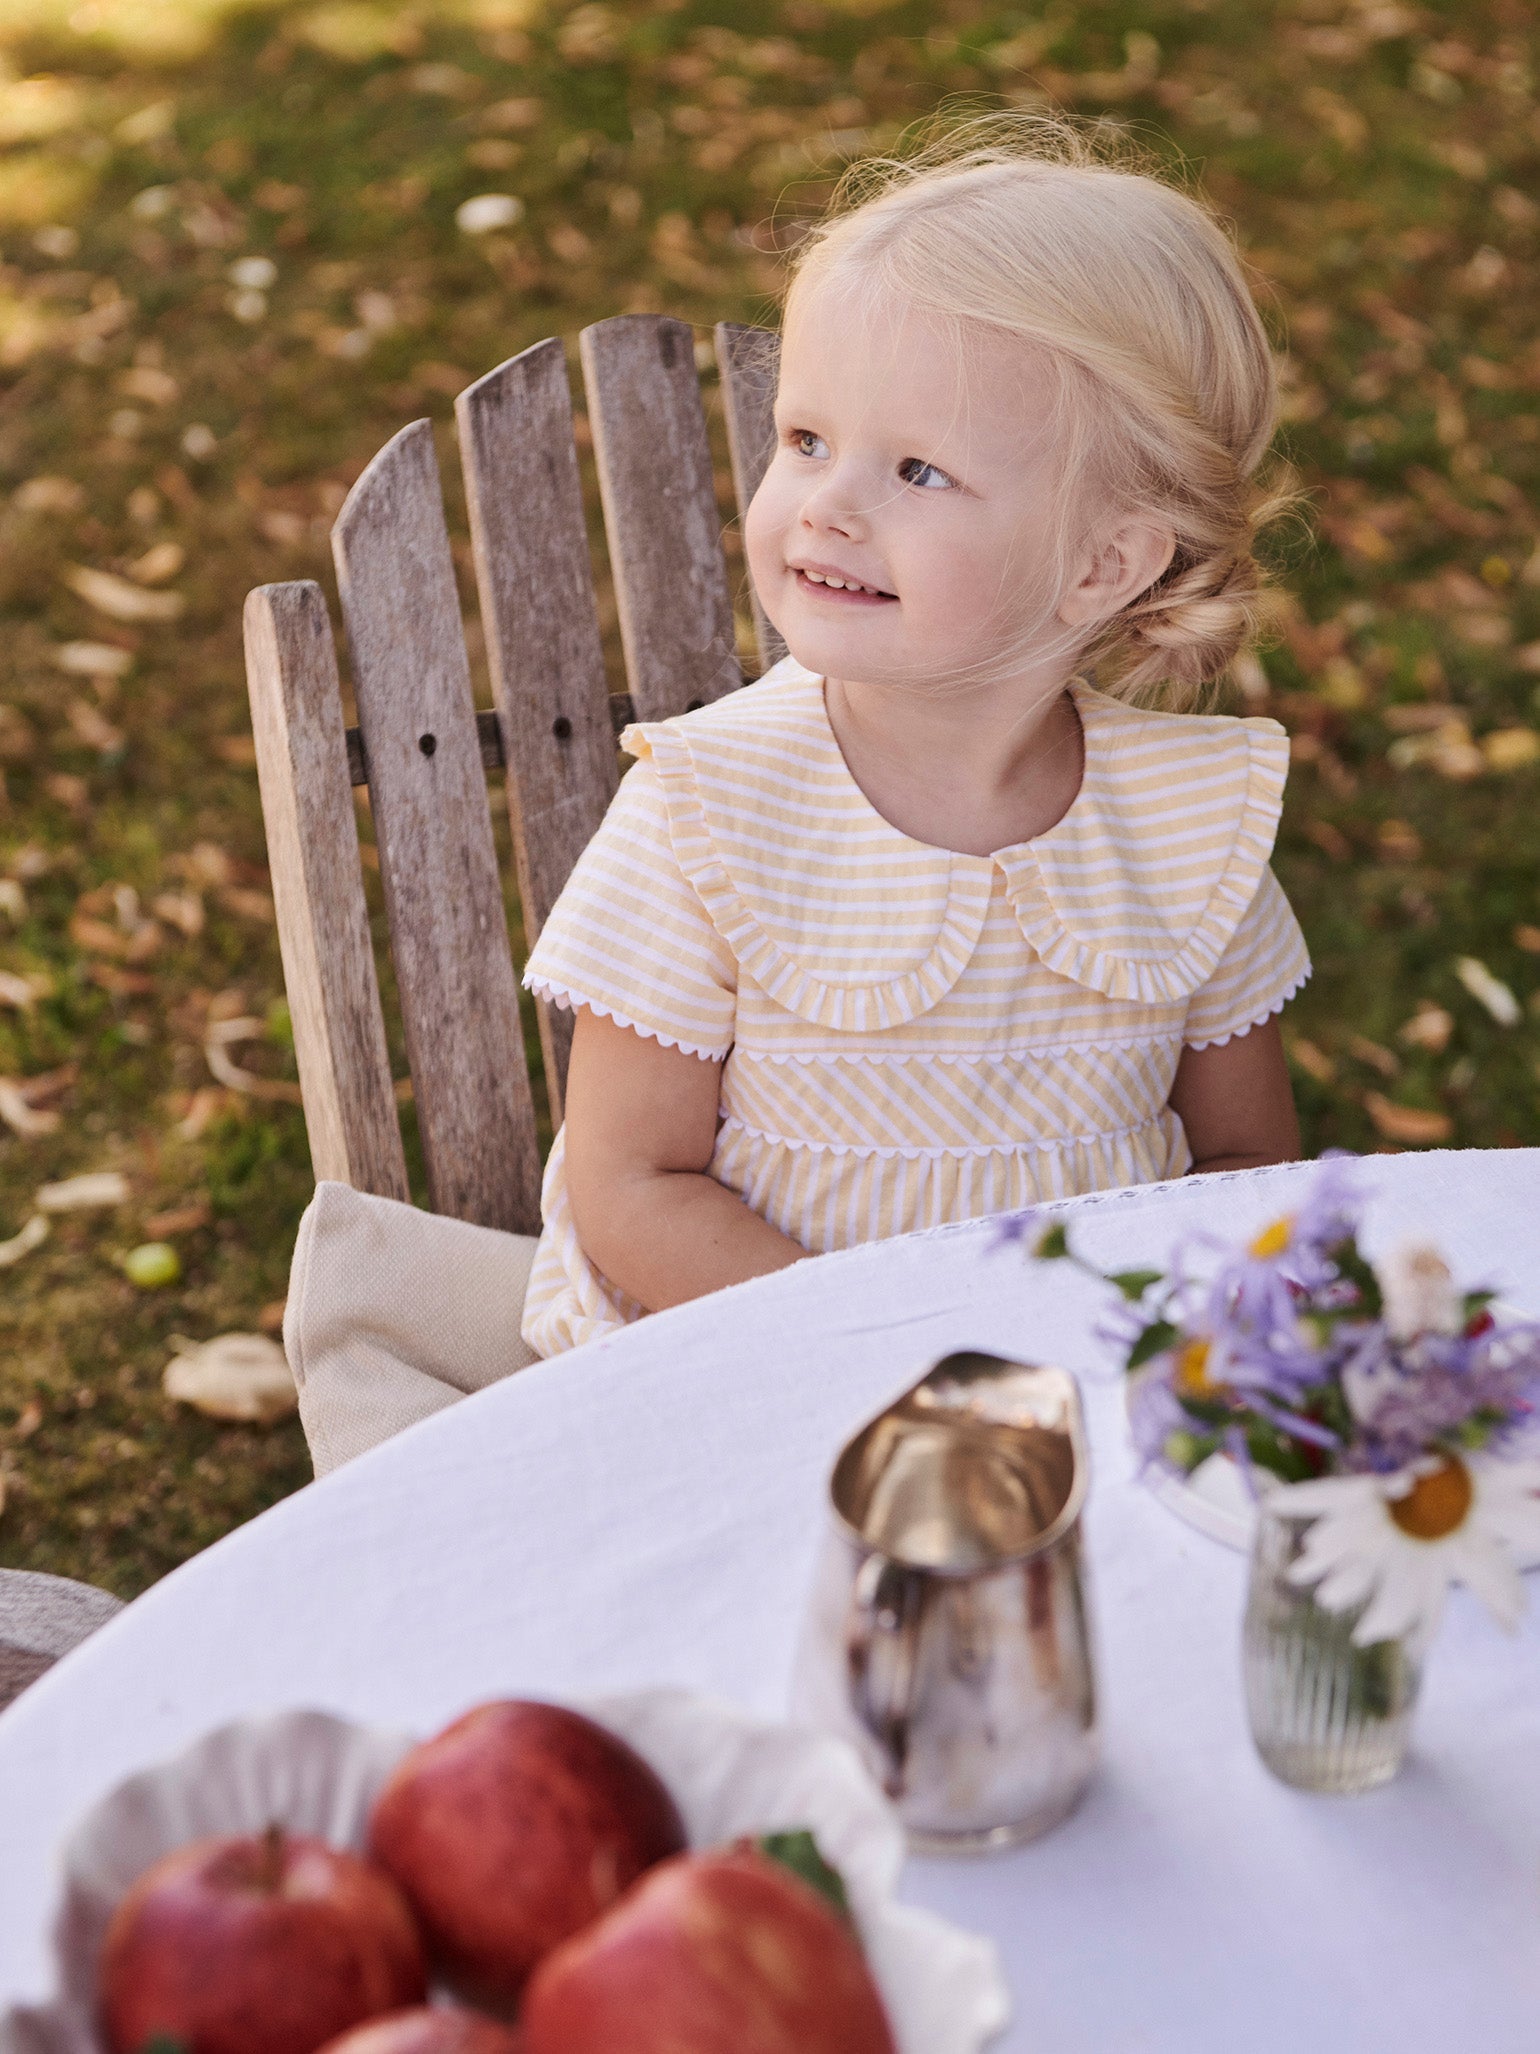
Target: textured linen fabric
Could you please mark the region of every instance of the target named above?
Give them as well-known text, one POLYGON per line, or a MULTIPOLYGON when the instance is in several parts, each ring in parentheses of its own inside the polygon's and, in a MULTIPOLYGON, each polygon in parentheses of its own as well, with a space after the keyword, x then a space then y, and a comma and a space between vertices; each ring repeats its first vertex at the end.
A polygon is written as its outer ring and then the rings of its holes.
POLYGON ((292 1265, 284 1328, 285 1349, 298 1388, 300 1417, 318 1476, 460 1398, 528 1365, 535 1357, 518 1335, 535 1240, 459 1221, 323 1180, 301 1220, 292 1265))
MULTIPOLYGON (((1183 1046, 1219 1044, 1277 1011, 1310 972, 1300 928, 1268 867, 1287 769, 1287 739, 1275 722, 1134 710, 1077 682, 1072 688, 1086 743, 1083 787, 1063 819, 1045 835, 979 858, 918 843, 884 820, 851 777, 826 716, 822 679, 789 662, 758 683, 688 716, 627 729, 622 743, 638 760, 548 920, 526 967, 525 982, 549 1002, 591 1010, 722 1067, 719 1130, 710 1173, 812 1253, 1052 1199, 1182 1175, 1192 1160, 1180 1122, 1167 1102, 1183 1046)), ((545 1173, 542 1235, 525 1306, 524 1338, 545 1357, 639 1317, 643 1310, 587 1263, 573 1228, 559 1134, 545 1173)))
MULTIPOLYGON (((0 2005, 42 2003, 53 1986, 62 1848, 87 1811, 118 1786, 232 1722, 296 1707, 318 1707, 386 1735, 426 1736, 488 1698, 586 1702, 601 1694, 679 1688, 783 1721, 837 1452, 941 1356, 963 1347, 1060 1364, 1076 1373, 1086 1405, 1092 1480, 1085 1529, 1104 1769, 1074 1820, 1017 1855, 909 1863, 899 1894, 999 1943, 1016 2011, 994 2054, 1535 2054, 1540 2003, 1540 1574, 1517 1633, 1503 1634, 1469 1593, 1455 1592, 1428 1664, 1407 1773, 1362 1799, 1312 1798, 1277 1784, 1256 1757, 1247 1729, 1238 1655, 1247 1561, 1179 1520, 1138 1478, 1104 1288, 1068 1264, 1031 1264, 979 1223, 861 1247, 764 1276, 617 1331, 576 1356, 521 1370, 281 1502, 181 1565, 0 1714, 0 2005)), ((1540 1316, 1540 1148, 1369 1156, 1360 1162, 1368 1253, 1434 1239, 1462 1281, 1492 1285, 1520 1316, 1540 1316)), ((1319 1170, 1306 1162, 1073 1199, 1055 1210, 1099 1269, 1159 1268, 1203 1239, 1234 1247, 1307 1202, 1319 1170)), ((45 2041, 0 2023, 5 2054, 40 2054, 45 2041)))
POLYGON ((123 1609, 122 1602, 104 1590, 74 1580, 36 1572, 0 1569, 0 1709, 8 1704, 60 1658, 123 1609))

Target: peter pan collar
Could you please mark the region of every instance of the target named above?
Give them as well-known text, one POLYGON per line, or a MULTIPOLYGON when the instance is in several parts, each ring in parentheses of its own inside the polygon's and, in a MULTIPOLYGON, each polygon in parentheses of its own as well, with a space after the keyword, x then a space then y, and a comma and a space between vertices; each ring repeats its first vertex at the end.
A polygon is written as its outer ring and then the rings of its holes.
POLYGON ((818 1026, 868 1032, 903 1024, 931 1009, 955 984, 979 940, 996 868, 1023 935, 1049 969, 1112 998, 1159 1004, 1188 998, 1213 972, 1259 884, 1274 842, 1288 760, 1288 739, 1275 721, 1158 713, 1130 707, 1077 682, 1071 687, 1085 736, 1082 789, 1054 829, 983 858, 916 842, 880 816, 851 777, 828 720, 821 679, 789 658, 756 683, 676 720, 628 726, 621 747, 653 763, 662 786, 676 858, 735 957, 778 1003, 818 1026))

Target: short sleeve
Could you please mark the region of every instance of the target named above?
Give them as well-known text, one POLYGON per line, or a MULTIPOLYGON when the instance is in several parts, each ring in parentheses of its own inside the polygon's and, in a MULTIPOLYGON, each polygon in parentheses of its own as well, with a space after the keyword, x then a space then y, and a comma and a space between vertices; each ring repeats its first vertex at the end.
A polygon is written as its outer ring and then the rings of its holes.
POLYGON ((1256 1026, 1281 1009, 1310 976, 1311 965, 1299 923, 1270 868, 1266 868, 1248 909, 1239 922, 1213 974, 1192 996, 1183 1037, 1188 1047, 1201 1048, 1221 1043, 1256 1026))
POLYGON ((735 957, 712 923, 675 857, 661 783, 651 762, 642 761, 627 772, 602 824, 575 866, 530 955, 522 981, 538 996, 567 1007, 585 1006, 668 1046, 709 1059, 724 1058, 734 1039, 737 972, 735 957))

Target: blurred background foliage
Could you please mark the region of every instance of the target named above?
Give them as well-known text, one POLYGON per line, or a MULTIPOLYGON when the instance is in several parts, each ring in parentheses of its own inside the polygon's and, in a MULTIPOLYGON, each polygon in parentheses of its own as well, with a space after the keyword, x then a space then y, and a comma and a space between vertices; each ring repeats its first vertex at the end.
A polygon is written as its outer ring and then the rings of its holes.
MULTIPOLYGON (((1233 702, 1288 724, 1296 762, 1278 861, 1318 966, 1285 1025, 1311 1149, 1540 1142, 1540 563, 1533 506, 1540 451, 1534 16, 1522 0, 1050 0, 1046 8, 960 0, 435 0, 274 5, 232 0, 4 0, 0 16, 0 1280, 7 1316, 0 1370, 0 1562, 82 1575, 129 1594, 308 1476, 299 1429, 226 1427, 172 1405, 159 1382, 175 1340, 278 1325, 293 1231, 311 1185, 267 881, 240 655, 241 597, 258 581, 329 573, 328 525, 363 463, 409 417, 436 420, 462 573, 469 571, 449 427, 454 392, 526 344, 623 310, 667 310, 697 324, 710 399, 710 323, 772 318, 778 258, 852 155, 888 146, 938 107, 1054 106, 1131 125, 1154 152, 1184 165, 1236 226, 1287 359, 1283 450, 1309 492, 1310 527, 1285 541, 1268 647, 1236 668, 1233 702), (128 1196, 112 1206, 38 1214, 39 1186, 81 1172, 118 1172, 128 1196), (120 1258, 146 1239, 178 1249, 180 1282, 136 1291, 120 1258)), ((602 597, 615 685, 622 683, 609 594, 602 597)), ((468 637, 484 689, 468 574, 468 637)))

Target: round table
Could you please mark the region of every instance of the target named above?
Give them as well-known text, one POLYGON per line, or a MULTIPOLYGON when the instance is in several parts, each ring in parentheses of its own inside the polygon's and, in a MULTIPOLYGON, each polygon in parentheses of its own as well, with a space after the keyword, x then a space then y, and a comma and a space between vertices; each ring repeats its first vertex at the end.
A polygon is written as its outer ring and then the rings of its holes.
MULTIPOLYGON (((939 1355, 962 1345, 1067 1365, 1082 1374, 1095 1477, 1087 1517, 1103 1704, 1104 1767, 1078 1815, 1038 1845, 982 1860, 910 1862, 904 1894, 998 1940, 1016 2005, 1000 2054, 1404 2054, 1412 2045, 1532 2054, 1540 2008, 1540 1629, 1533 1612, 1511 1640, 1458 1594, 1432 1654, 1411 1764, 1389 1789, 1352 1800, 1303 1796, 1269 1779, 1248 1744, 1237 1672, 1245 1562, 1177 1521, 1135 1479, 1116 1375, 1092 1330, 1105 1296, 1064 1266, 1033 1268, 984 1221, 826 1257, 657 1317, 458 1404, 284 1502, 166 1578, 0 1715, 0 2003, 45 1994, 57 1850, 70 1821, 118 1780, 231 1717, 306 1704, 425 1732, 482 1697, 685 1685, 779 1714, 836 1448, 939 1355)), ((1540 1312, 1540 1150, 1367 1158, 1371 1249, 1412 1233, 1436 1235, 1462 1276, 1494 1283, 1515 1306, 1540 1312)), ((1298 1202, 1308 1165, 1072 1200, 1062 1207, 1086 1252, 1107 1267, 1159 1262, 1193 1228, 1242 1235, 1298 1202)))

